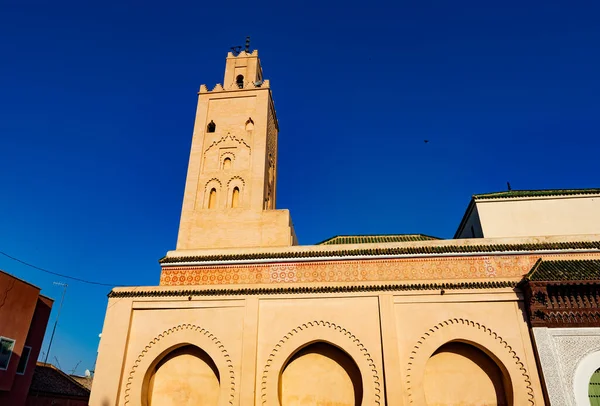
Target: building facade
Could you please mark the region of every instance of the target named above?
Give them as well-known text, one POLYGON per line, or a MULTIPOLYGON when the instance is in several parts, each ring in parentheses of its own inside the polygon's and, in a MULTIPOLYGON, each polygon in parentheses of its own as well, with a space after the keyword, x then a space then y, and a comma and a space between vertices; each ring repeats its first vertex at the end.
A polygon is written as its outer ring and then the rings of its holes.
MULTIPOLYGON (((227 56, 224 84, 210 91, 203 85, 200 89, 177 246, 161 260, 160 286, 113 289, 110 294, 90 401, 92 406, 123 405, 365 405, 543 405, 547 403, 528 322, 528 305, 522 285, 525 276, 541 261, 600 261, 600 233, 550 233, 534 227, 535 234, 465 235, 459 230, 476 226, 468 210, 454 240, 442 240, 424 235, 338 236, 313 246, 298 246, 288 211, 276 209, 277 149, 278 126, 269 81, 263 79, 257 51, 227 56)), ((479 229, 488 230, 487 220, 480 216, 479 229)), ((594 198, 593 192, 572 193, 594 198)))
POLYGON ((40 352, 53 301, 39 293, 41 289, 0 270, 0 289, 2 293, 0 300, 0 405, 24 405, 27 396, 34 371, 35 364, 40 352))
POLYGON ((577 260, 539 261, 522 283, 528 305, 528 314, 550 403, 554 405, 577 406, 583 405, 599 406, 600 400, 600 260, 577 260))

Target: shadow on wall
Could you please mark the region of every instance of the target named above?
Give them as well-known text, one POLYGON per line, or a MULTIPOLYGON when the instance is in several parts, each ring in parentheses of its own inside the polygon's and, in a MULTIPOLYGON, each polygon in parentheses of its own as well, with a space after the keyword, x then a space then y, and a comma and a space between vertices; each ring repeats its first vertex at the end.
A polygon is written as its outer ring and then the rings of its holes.
POLYGON ((426 365, 424 381, 424 388, 428 405, 461 405, 492 404, 500 406, 505 406, 511 403, 510 383, 496 362, 481 350, 469 344, 461 342, 450 342, 440 347, 431 357, 426 365))
POLYGON ((220 375, 217 367, 211 357, 201 349, 193 345, 186 345, 170 352, 160 360, 151 374, 147 387, 147 406, 157 405, 162 406, 176 406, 185 404, 212 405, 218 405, 220 393, 220 375))
POLYGON ((300 349, 290 358, 283 369, 279 383, 279 398, 281 406, 301 405, 327 405, 354 406, 362 404, 363 392, 362 376, 358 367, 354 361, 348 354, 337 347, 324 342, 316 342, 300 349))

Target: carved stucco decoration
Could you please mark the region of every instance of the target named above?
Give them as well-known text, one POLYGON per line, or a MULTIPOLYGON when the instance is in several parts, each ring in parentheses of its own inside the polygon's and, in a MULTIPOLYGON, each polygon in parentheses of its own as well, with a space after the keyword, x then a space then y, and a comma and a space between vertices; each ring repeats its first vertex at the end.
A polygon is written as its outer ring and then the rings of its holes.
POLYGON ((431 328, 420 337, 410 354, 408 365, 406 371, 406 387, 410 404, 423 405, 427 404, 423 387, 423 380, 426 364, 435 351, 444 344, 454 341, 464 342, 476 346, 481 349, 493 358, 504 374, 508 377, 512 387, 508 392, 512 392, 513 404, 521 404, 526 400, 529 405, 535 405, 534 394, 530 377, 523 362, 513 348, 499 335, 484 325, 464 318, 452 318, 439 323, 431 328))
POLYGON ((478 279, 486 280, 508 278, 519 278, 528 272, 540 256, 526 255, 528 256, 462 257, 455 258, 451 257, 413 259, 363 260, 306 262, 296 263, 292 266, 286 266, 286 272, 278 272, 282 266, 278 264, 269 264, 206 266, 199 267, 187 266, 163 268, 160 282, 162 286, 239 284, 325 282, 364 282, 417 280, 478 279))
POLYGON ((345 351, 354 361, 360 370, 363 387, 363 395, 362 406, 382 405, 382 382, 376 365, 370 353, 354 334, 333 322, 322 321, 311 321, 300 325, 288 332, 275 346, 269 354, 265 364, 261 380, 261 404, 268 406, 279 406, 279 398, 278 393, 280 376, 289 359, 299 350, 306 346, 315 342, 323 342, 331 344, 345 351))
POLYGON ((576 384, 575 378, 578 367, 583 359, 592 353, 600 351, 600 328, 532 328, 549 399, 552 405, 579 406, 575 397, 576 384))
POLYGON ((182 324, 164 331, 147 344, 138 356, 131 369, 125 386, 124 405, 147 405, 147 384, 155 367, 165 355, 178 348, 187 345, 193 345, 203 350, 210 356, 217 367, 220 377, 220 385, 219 406, 233 405, 236 394, 236 386, 235 375, 231 357, 220 340, 206 329, 192 324, 182 324))

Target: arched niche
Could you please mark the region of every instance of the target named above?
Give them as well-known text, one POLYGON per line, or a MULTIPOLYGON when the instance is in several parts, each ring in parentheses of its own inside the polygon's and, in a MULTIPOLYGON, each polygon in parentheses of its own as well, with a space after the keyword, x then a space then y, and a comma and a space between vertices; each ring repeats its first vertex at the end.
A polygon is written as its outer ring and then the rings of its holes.
POLYGON ((507 380, 505 374, 492 358, 475 346, 463 342, 453 341, 443 345, 434 352, 426 363, 423 382, 426 401, 427 406, 470 406, 486 405, 491 406, 508 406, 508 398, 506 388, 507 380))
POLYGON ((244 206, 244 197, 243 197, 245 181, 240 176, 235 176, 229 180, 227 184, 227 202, 228 200, 227 208, 239 208, 244 206))
POLYGON ((335 347, 346 355, 340 359, 349 358, 358 370, 358 374, 352 373, 352 386, 356 388, 362 387, 362 402, 357 405, 364 406, 379 406, 383 404, 382 394, 383 390, 383 384, 378 367, 373 359, 372 355, 362 343, 359 338, 341 326, 327 321, 311 321, 295 327, 279 340, 266 359, 262 376, 260 380, 261 384, 260 399, 258 404, 265 406, 281 406, 280 399, 280 394, 285 395, 280 390, 280 386, 284 383, 281 379, 286 369, 295 358, 305 348, 311 349, 311 344, 320 343, 335 347), (356 377, 359 373, 361 383, 356 385, 356 377))
POLYGON ((239 207, 240 197, 240 190, 238 186, 234 187, 232 193, 231 208, 237 208, 239 207))
POLYGON ((443 321, 429 329, 420 337, 411 351, 411 356, 405 372, 406 385, 409 403, 417 405, 426 405, 425 378, 428 362, 438 349, 450 342, 459 342, 473 346, 480 350, 493 360, 503 374, 503 384, 508 405, 535 405, 536 401, 526 363, 522 357, 511 344, 507 342, 499 335, 484 325, 470 320, 457 318, 443 321))
POLYGON ((593 373, 589 383, 588 395, 591 406, 600 406, 600 368, 593 373))
POLYGON ((214 209, 223 207, 223 198, 221 195, 222 186, 220 181, 216 178, 212 178, 206 183, 205 187, 204 196, 198 196, 198 206, 207 209, 214 209))
POLYGON ((189 405, 218 406, 220 393, 220 377, 218 369, 212 358, 204 350, 192 345, 187 345, 177 348, 165 354, 162 358, 148 374, 146 393, 147 406, 184 406, 189 405))
MULTIPOLYGON (((131 367, 126 381, 123 399, 125 405, 151 406, 148 401, 151 396, 152 385, 156 384, 152 379, 156 380, 155 372, 170 361, 171 355, 176 356, 185 355, 186 347, 195 347, 207 355, 200 358, 213 372, 218 377, 219 387, 218 406, 227 406, 234 405, 236 394, 236 380, 232 361, 228 352, 222 342, 208 330, 192 324, 181 324, 159 334, 143 348, 131 367)), ((200 351, 194 350, 193 356, 203 355, 200 351)), ((199 361, 194 360, 189 363, 198 365, 199 361)), ((208 370, 203 366, 204 371, 208 374, 208 370)))
POLYGON ((589 395, 590 387, 590 382, 595 372, 600 366, 600 350, 587 355, 578 363, 573 380, 573 387, 576 406, 590 406, 591 403, 589 395))
POLYGON ((280 406, 313 405, 357 406, 362 404, 363 393, 362 378, 359 368, 352 358, 345 352, 339 348, 326 342, 317 341, 299 349, 289 358, 281 373, 278 387, 280 406))

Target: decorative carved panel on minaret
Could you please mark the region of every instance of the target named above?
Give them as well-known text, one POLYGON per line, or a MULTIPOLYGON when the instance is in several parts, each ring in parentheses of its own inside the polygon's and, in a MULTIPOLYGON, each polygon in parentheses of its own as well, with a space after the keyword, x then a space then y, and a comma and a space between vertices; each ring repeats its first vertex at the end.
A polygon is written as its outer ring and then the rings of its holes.
POLYGON ((267 169, 265 187, 265 209, 274 209, 275 207, 276 168, 277 158, 277 124, 273 108, 271 104, 268 111, 267 124, 267 146, 266 167, 267 169))
POLYGON ((203 173, 218 171, 223 168, 223 162, 225 158, 230 158, 233 170, 244 170, 250 167, 251 148, 245 140, 236 137, 228 133, 227 135, 211 143, 205 150, 203 158, 203 173))

